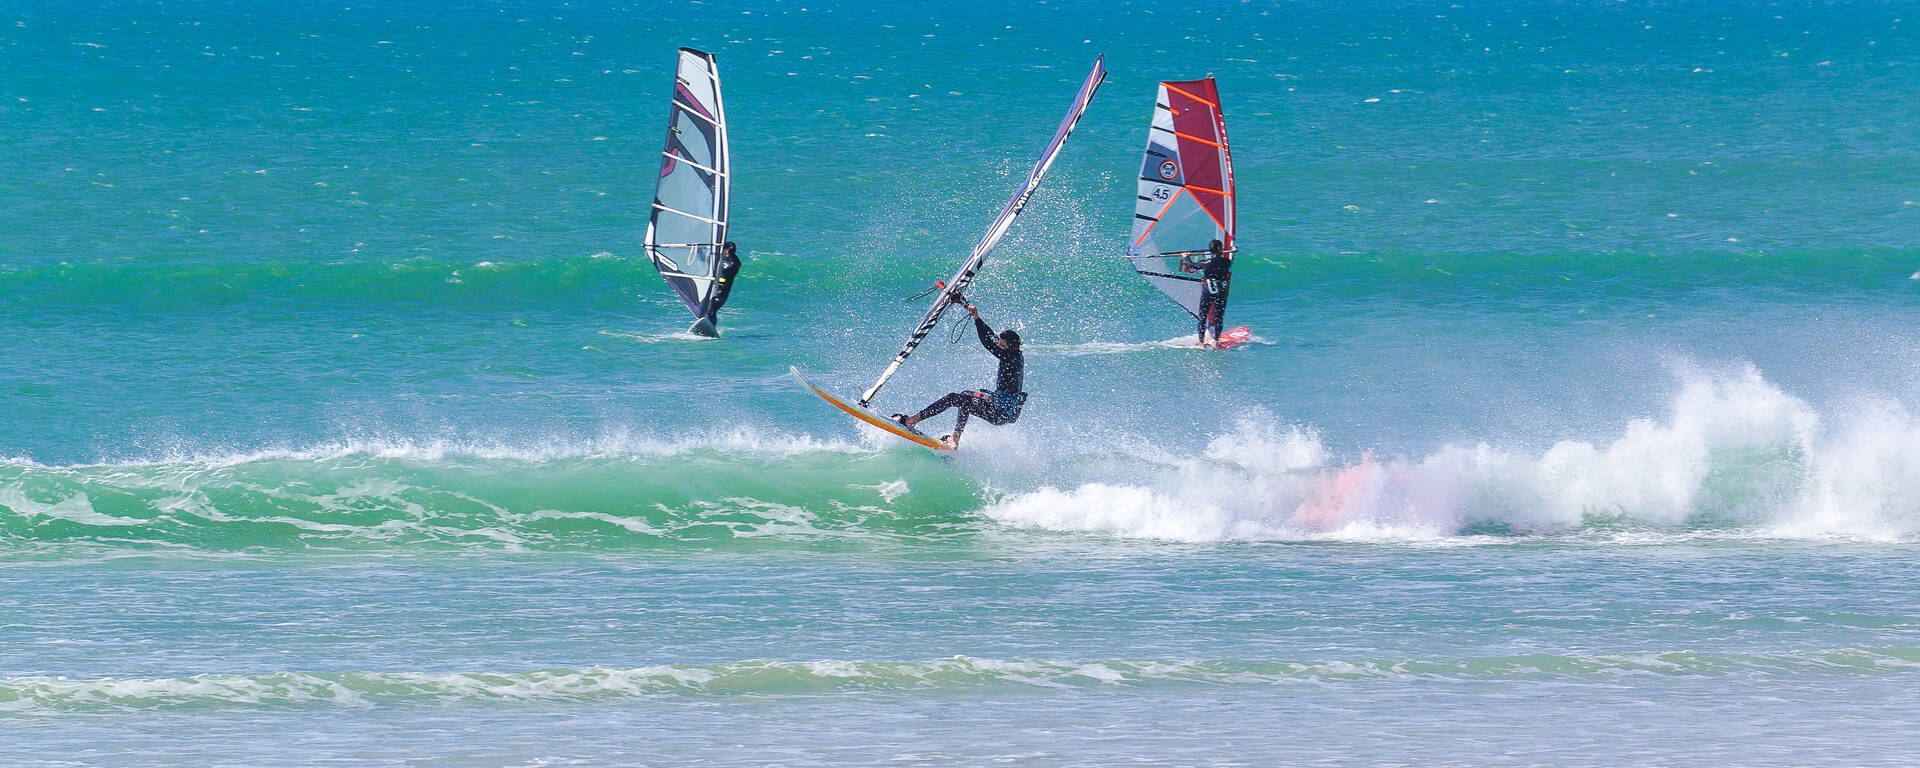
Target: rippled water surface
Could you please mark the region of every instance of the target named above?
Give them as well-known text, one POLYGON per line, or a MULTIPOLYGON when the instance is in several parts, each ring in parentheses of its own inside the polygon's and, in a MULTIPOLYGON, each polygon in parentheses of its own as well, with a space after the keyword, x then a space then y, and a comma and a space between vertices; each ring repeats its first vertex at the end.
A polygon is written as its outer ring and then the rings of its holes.
MULTIPOLYGON (((1920 747, 1920 571, 1920 333, 1920 130, 1920 39, 1902 6, 1877 3, 1192 4, 1059 2, 972 12, 937 4, 357 3, 284 8, 118 1, 0 7, 0 491, 0 763, 28 766, 1067 765, 1903 765, 1920 747), (970 293, 990 323, 1022 330, 1032 399, 1014 426, 975 425, 947 458, 865 433, 787 378, 789 364, 846 393, 870 383, 924 308, 903 299, 948 275, 1039 150, 1095 54, 1113 71, 1052 172, 970 293), (1229 354, 1184 349, 1189 319, 1130 273, 1121 255, 1155 81, 1217 76, 1234 148, 1241 218, 1231 320, 1257 341, 1229 354), (747 263, 717 341, 699 340, 639 250, 676 46, 715 51, 726 90, 736 169, 733 229, 747 263)), ((942 326, 875 403, 888 413, 990 381, 992 361, 942 326)))

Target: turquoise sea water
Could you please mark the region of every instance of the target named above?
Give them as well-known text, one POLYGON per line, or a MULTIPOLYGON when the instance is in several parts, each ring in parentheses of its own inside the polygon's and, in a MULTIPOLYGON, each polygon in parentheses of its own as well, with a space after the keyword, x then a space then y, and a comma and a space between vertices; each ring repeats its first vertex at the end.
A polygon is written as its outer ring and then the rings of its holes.
MULTIPOLYGON (((1890 3, 1356 3, 718 4, 27 2, 0 6, 0 616, 0 763, 31 766, 108 765, 1900 765, 1920 750, 1920 415, 1920 107, 1920 18, 1890 3), (1027 338, 1031 403, 1015 426, 975 426, 949 459, 863 432, 785 377, 791 363, 848 393, 871 382, 925 306, 901 300, 949 274, 1045 142, 1079 79, 1100 52, 1113 71, 1058 163, 971 293, 987 319, 1027 338), (1181 349, 1190 321, 1131 274, 1121 256, 1155 81, 1217 76, 1239 171, 1241 231, 1230 324, 1250 324, 1259 342, 1227 354, 1181 349), (718 341, 700 341, 640 251, 674 50, 687 44, 719 55, 737 168, 733 235, 748 258, 718 341)), ((991 359, 941 329, 875 403, 888 412, 991 381, 991 359)))

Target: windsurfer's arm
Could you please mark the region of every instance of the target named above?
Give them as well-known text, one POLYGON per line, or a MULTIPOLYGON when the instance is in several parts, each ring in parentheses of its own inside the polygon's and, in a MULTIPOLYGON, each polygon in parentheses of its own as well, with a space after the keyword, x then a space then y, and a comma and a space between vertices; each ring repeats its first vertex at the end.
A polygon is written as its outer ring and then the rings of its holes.
POLYGON ((984 321, 979 318, 977 309, 969 304, 967 310, 973 319, 979 339, 985 349, 997 357, 1001 351, 996 343, 996 339, 993 331, 984 321))

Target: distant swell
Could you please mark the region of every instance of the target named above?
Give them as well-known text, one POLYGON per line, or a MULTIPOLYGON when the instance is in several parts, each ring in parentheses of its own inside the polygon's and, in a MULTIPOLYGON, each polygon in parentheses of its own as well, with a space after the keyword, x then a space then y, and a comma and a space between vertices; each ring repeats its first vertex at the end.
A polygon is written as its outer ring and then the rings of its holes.
POLYGON ((424 257, 393 261, 364 260, 332 262, 270 260, 201 264, 159 263, 76 263, 0 271, 0 292, 23 307, 75 305, 112 306, 125 310, 166 310, 275 301, 309 302, 323 305, 412 304, 478 308, 553 306, 632 309, 630 285, 640 278, 654 280, 652 266, 645 261, 600 254, 534 260, 459 262, 424 257))
POLYGON ((69 678, 37 676, 0 678, 0 712, 17 715, 234 707, 337 706, 364 708, 423 702, 491 702, 570 701, 632 697, 720 697, 746 695, 805 695, 1010 689, 1072 689, 1169 686, 1244 686, 1413 680, 1496 681, 1557 679, 1599 681, 1645 675, 1710 678, 1745 676, 1879 676, 1920 674, 1920 648, 1835 648, 1829 650, 1756 654, 1679 651, 1576 656, 1547 654, 1459 659, 1362 660, 1307 662, 1206 660, 1200 661, 1107 660, 1067 661, 956 657, 926 661, 790 661, 750 660, 716 664, 533 670, 491 673, 334 672, 280 672, 257 675, 207 674, 169 678, 69 678))

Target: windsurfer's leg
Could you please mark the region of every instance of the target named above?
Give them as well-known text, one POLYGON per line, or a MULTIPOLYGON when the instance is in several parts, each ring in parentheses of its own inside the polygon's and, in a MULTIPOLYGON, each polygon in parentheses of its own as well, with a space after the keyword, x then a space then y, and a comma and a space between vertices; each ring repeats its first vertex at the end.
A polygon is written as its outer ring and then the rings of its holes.
POLYGON ((951 393, 930 404, 916 414, 900 419, 901 423, 911 429, 925 419, 943 412, 948 409, 956 407, 963 407, 961 418, 964 422, 964 407, 972 398, 961 393, 951 393))
POLYGON ((942 441, 952 448, 958 447, 970 414, 986 416, 983 407, 983 400, 975 396, 968 396, 965 402, 959 404, 955 426, 951 433, 942 438, 942 441))

